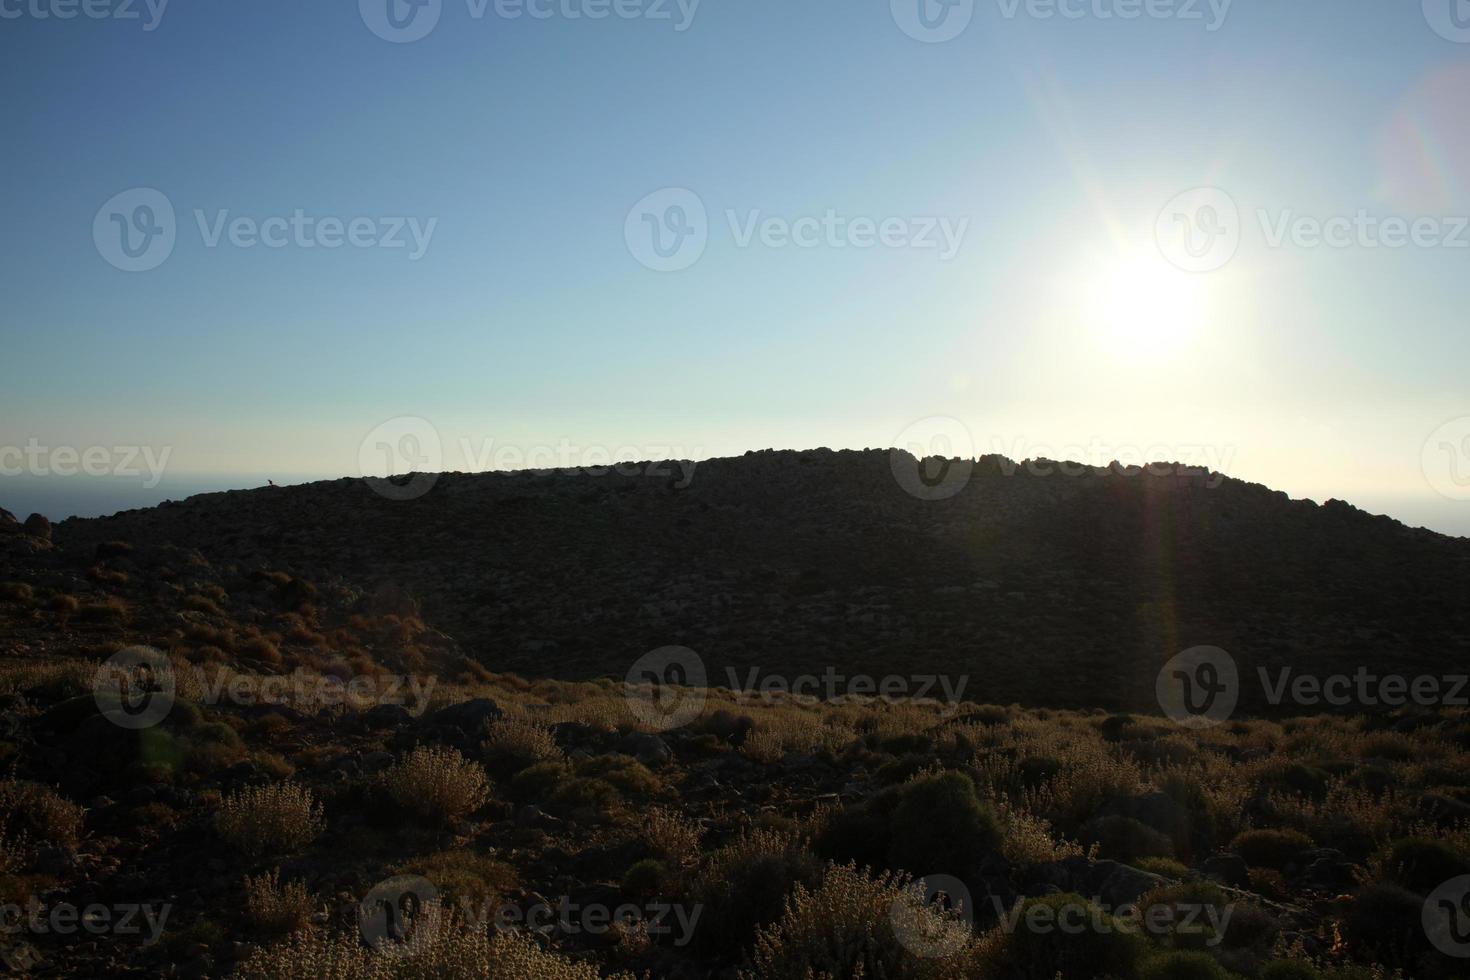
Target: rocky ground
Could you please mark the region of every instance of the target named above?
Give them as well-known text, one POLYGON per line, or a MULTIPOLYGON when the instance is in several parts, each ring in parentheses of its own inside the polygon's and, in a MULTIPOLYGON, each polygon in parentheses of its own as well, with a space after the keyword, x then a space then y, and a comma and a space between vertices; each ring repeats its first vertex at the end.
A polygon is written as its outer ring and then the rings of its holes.
POLYGON ((1470 722, 1458 707, 1258 713, 1247 696, 1233 718, 1196 730, 1162 717, 1152 689, 1160 663, 1192 642, 1227 647, 1244 665, 1464 671, 1470 545, 1332 504, 1317 506, 1234 481, 1095 473, 1040 478, 984 460, 956 498, 920 501, 898 488, 886 453, 769 453, 700 464, 691 482, 645 476, 444 474, 417 500, 389 500, 358 481, 213 495, 97 521, 0 520, 0 969, 25 975, 316 976, 783 976, 1120 978, 1458 976, 1457 944, 1425 926, 1445 884, 1470 873, 1470 722), (623 681, 640 656, 673 643, 697 650, 717 684, 727 665, 783 674, 914 670, 976 677, 961 702, 796 697, 623 681), (947 913, 887 874, 916 877, 969 899, 947 913), (1034 918, 1081 909, 1088 924, 1078 933, 1039 930, 1034 918), (1158 914, 1157 929, 1119 928, 1133 905, 1158 914), (598 910, 632 909, 620 925, 598 924, 598 910))

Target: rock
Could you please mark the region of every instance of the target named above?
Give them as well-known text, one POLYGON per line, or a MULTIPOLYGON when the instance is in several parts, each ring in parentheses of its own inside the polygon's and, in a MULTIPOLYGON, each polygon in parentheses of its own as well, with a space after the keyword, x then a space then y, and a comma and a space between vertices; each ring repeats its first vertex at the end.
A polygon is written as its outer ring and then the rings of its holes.
POLYGON ((394 757, 392 753, 385 751, 372 751, 364 754, 361 760, 361 767, 363 771, 370 773, 377 772, 385 769, 393 763, 394 757))
POLYGON ((1249 888, 1250 882, 1248 867, 1244 859, 1237 854, 1225 854, 1210 857, 1202 864, 1202 870, 1205 875, 1230 887, 1241 888, 1249 888))
POLYGON ((73 848, 54 846, 45 846, 37 849, 34 858, 36 869, 40 874, 52 876, 59 876, 71 871, 77 866, 77 853, 73 848))
POLYGON ((620 744, 620 750, 630 755, 646 766, 655 768, 668 762, 672 757, 672 752, 664 741, 656 735, 645 733, 632 733, 625 737, 620 744))
POLYGON ((503 715, 496 702, 488 698, 476 698, 442 708, 425 715, 423 720, 425 725, 432 727, 456 728, 466 734, 478 737, 483 728, 490 722, 498 719, 503 715))
POLYGON ((544 812, 540 807, 533 805, 527 805, 516 813, 516 823, 518 827, 551 829, 561 825, 562 821, 544 812))
POLYGON ((362 721, 370 729, 379 730, 392 729, 410 724, 413 720, 411 715, 403 706, 395 704, 381 704, 375 706, 363 714, 362 721))
POLYGON ((52 533, 52 526, 48 519, 39 513, 32 513, 24 523, 25 530, 30 536, 47 541, 51 541, 52 533))

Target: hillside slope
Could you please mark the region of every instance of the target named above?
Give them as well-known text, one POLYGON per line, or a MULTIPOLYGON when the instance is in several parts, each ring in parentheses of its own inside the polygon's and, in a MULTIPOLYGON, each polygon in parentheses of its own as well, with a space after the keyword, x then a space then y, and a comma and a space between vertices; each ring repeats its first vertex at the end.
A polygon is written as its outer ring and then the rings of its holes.
MULTIPOLYGON (((423 619, 491 669, 570 679, 617 676, 649 649, 677 643, 699 652, 712 684, 729 684, 733 676, 838 672, 968 676, 967 699, 1149 710, 1158 666, 1185 647, 1207 644, 1227 649, 1250 677, 1256 666, 1288 665, 1299 671, 1397 670, 1440 674, 1470 661, 1470 542, 1411 528, 1334 501, 1322 506, 1224 477, 1130 474, 1104 469, 1038 475, 999 457, 983 458, 960 493, 946 500, 919 500, 898 486, 886 451, 764 452, 700 463, 686 487, 673 467, 669 476, 506 473, 441 475, 427 494, 412 500, 388 500, 360 479, 214 494, 102 519, 65 521, 53 535, 62 550, 87 555, 98 543, 121 539, 141 549, 193 548, 215 565, 282 570, 314 583, 340 582, 364 592, 406 592, 421 601, 423 619)), ((1245 684, 1241 703, 1260 711, 1259 684, 1245 684)))

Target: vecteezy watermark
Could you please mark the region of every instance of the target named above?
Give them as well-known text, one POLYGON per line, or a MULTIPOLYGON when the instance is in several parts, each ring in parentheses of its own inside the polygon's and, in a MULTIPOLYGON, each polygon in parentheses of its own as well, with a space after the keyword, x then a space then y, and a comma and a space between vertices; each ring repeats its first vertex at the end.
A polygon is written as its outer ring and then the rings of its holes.
POLYGON ((999 896, 991 896, 990 901, 1002 930, 1012 933, 1022 930, 1040 935, 1124 934, 1129 935, 1147 934, 1161 939, 1184 931, 1195 932, 1206 926, 1204 945, 1215 946, 1224 940, 1234 909, 1232 903, 1158 902, 1144 907, 1131 903, 1113 906, 1105 903, 1098 897, 1081 901, 1015 901, 1008 910, 999 896))
POLYGON ((170 0, 0 0, 0 20, 15 20, 25 18, 40 20, 72 20, 79 16, 91 20, 141 21, 144 32, 151 32, 158 29, 170 0))
POLYGON ((830 701, 846 698, 876 698, 890 704, 914 701, 941 701, 951 713, 957 709, 969 679, 968 675, 960 675, 957 680, 947 675, 928 674, 875 676, 860 673, 849 675, 838 673, 835 667, 829 665, 822 674, 801 674, 794 677, 780 674, 763 674, 760 667, 747 668, 743 679, 734 667, 726 667, 728 686, 737 699, 748 698, 770 702, 784 697, 813 698, 830 701))
POLYGON ((974 16, 975 0, 890 0, 891 14, 898 27, 911 38, 926 43, 940 43, 954 39, 964 32, 974 16))
POLYGON ((1422 923, 1426 934, 1435 948, 1445 955, 1456 958, 1470 958, 1470 875, 1463 875, 1448 880, 1437 887, 1426 899, 1422 908, 1422 923))
POLYGON ((360 474, 371 489, 383 497, 393 500, 412 500, 427 494, 436 483, 443 468, 442 442, 438 429, 428 420, 414 416, 399 416, 383 422, 366 435, 360 444, 358 458, 360 474))
POLYGON ((674 489, 685 489, 691 484, 697 464, 693 457, 703 455, 703 447, 697 447, 689 455, 682 446, 623 446, 581 445, 564 438, 554 445, 547 444, 526 446, 507 444, 496 446, 493 439, 483 439, 477 447, 470 438, 461 438, 458 446, 463 457, 477 473, 489 470, 529 471, 534 474, 569 473, 600 477, 610 473, 630 477, 642 476, 672 480, 674 489))
MULTIPOLYGON (((908 249, 937 251, 939 261, 949 261, 959 253, 970 224, 970 218, 849 216, 829 207, 820 214, 791 216, 769 215, 759 209, 725 210, 724 215, 732 241, 737 248, 745 249, 756 245, 770 249, 908 249)), ((644 197, 627 212, 623 233, 628 250, 638 262, 655 271, 670 272, 689 268, 704 254, 712 230, 703 200, 688 188, 665 188, 644 197)))
POLYGON ((1421 465, 1425 478, 1436 492, 1451 500, 1464 501, 1470 500, 1470 416, 1461 416, 1445 423, 1433 432, 1424 444, 1421 454, 1421 465))
POLYGON ((359 931, 365 943, 374 950, 380 952, 403 951, 416 937, 412 927, 415 919, 439 904, 439 891, 428 878, 415 875, 400 875, 381 881, 372 888, 359 904, 358 911, 359 931))
POLYGON ((1218 488, 1226 478, 1226 473, 1237 447, 1200 444, 1135 446, 1112 444, 1093 436, 1086 444, 1074 443, 1055 447, 1028 443, 1020 437, 1007 446, 1002 439, 992 439, 992 452, 999 457, 998 467, 1003 475, 1009 476, 1021 469, 1034 476, 1081 476, 1105 470, 1124 476, 1149 475, 1158 477, 1173 476, 1197 478, 1206 489, 1218 488))
POLYGON ((1128 21, 1141 19, 1158 20, 1173 20, 1188 23, 1200 22, 1207 32, 1216 32, 1223 26, 1234 0, 995 0, 1003 17, 1010 21, 1023 13, 1030 18, 1040 20, 1060 19, 1073 21, 1087 19, 1103 21, 1119 20, 1128 21))
POLYGON ((1464 0, 1422 0, 1422 7, 1424 15, 1431 28, 1441 37, 1454 43, 1470 43, 1470 5, 1464 0))
POLYGON ((92 903, 81 907, 67 902, 59 902, 48 906, 35 896, 30 896, 24 905, 13 903, 0 904, 0 935, 12 936, 20 934, 68 936, 83 932, 96 936, 138 936, 146 934, 142 944, 148 946, 155 944, 161 936, 173 908, 171 903, 118 903, 112 904, 92 903))
POLYGON ((974 442, 968 427, 958 419, 945 416, 932 416, 916 421, 895 436, 889 455, 890 469, 896 481, 904 491, 921 500, 932 501, 947 499, 959 493, 969 483, 974 465, 974 442))
MULTIPOLYGON (((1254 213, 1266 248, 1396 250, 1411 247, 1421 249, 1470 249, 1470 217, 1453 215, 1429 216, 1381 215, 1360 207, 1353 213, 1323 217, 1301 214, 1292 209, 1271 210, 1259 207, 1254 213)), ((1211 272, 1223 267, 1234 257, 1240 245, 1244 227, 1237 204, 1229 194, 1218 188, 1197 188, 1176 196, 1163 208, 1156 219, 1155 235, 1160 251, 1168 261, 1187 272, 1211 272)))
MULTIPOLYGON (((471 21, 482 21, 489 13, 502 20, 536 20, 597 21, 612 18, 626 21, 643 20, 658 23, 671 23, 675 33, 682 33, 691 28, 701 0, 465 0, 466 13, 471 21)), ((393 43, 410 43, 427 37, 437 26, 443 14, 444 0, 359 0, 359 11, 362 21, 375 36, 393 43)))
MULTIPOLYGON (((1143 19, 1202 23, 1207 32, 1218 31, 1223 25, 1234 0, 995 0, 998 12, 1004 20, 1014 20, 1022 16, 1035 20, 1068 20, 1129 21, 1143 19)), ((968 28, 974 16, 975 0, 890 0, 890 11, 897 26, 910 37, 925 43, 940 43, 955 39, 968 28)))
POLYGON ((1301 706, 1330 705, 1336 707, 1399 707, 1404 705, 1470 707, 1466 692, 1470 675, 1420 675, 1412 677, 1393 674, 1377 674, 1365 666, 1359 666, 1355 672, 1325 675, 1297 674, 1289 667, 1279 668, 1274 679, 1266 668, 1257 668, 1267 702, 1274 706, 1286 701, 1301 706))
MULTIPOLYGON (((1291 666, 1274 669, 1258 666, 1256 673, 1262 698, 1273 707, 1286 703, 1303 707, 1372 708, 1414 705, 1424 707, 1470 707, 1470 674, 1421 675, 1381 674, 1364 665, 1353 671, 1322 675, 1296 672, 1291 666)), ((1227 651, 1210 645, 1187 649, 1169 660, 1156 677, 1156 697, 1165 714, 1180 725, 1196 729, 1218 724, 1230 718, 1242 693, 1243 682, 1234 658, 1227 651)))
MULTIPOLYGON (((427 253, 439 218, 392 216, 320 216, 297 207, 290 214, 262 217, 232 215, 230 209, 193 210, 194 223, 204 248, 273 249, 333 250, 341 248, 407 250, 407 260, 416 262, 427 253)), ((171 199, 154 188, 132 188, 113 196, 95 213, 92 238, 99 253, 110 265, 127 272, 151 271, 164 263, 173 253, 180 229, 171 199)))
MULTIPOLYGON (((381 705, 401 705, 412 717, 419 717, 427 708, 439 678, 389 674, 356 674, 346 677, 329 674, 309 674, 300 668, 287 675, 248 675, 220 669, 212 671, 196 665, 185 665, 187 686, 198 703, 213 705, 227 703, 239 706, 287 706, 307 712, 339 707, 362 711, 381 705)), ((93 696, 100 713, 119 727, 135 730, 156 726, 169 715, 181 687, 178 669, 165 654, 151 647, 134 646, 118 651, 101 664, 93 679, 93 696)))
POLYGON ((554 903, 545 901, 523 906, 507 903, 495 904, 462 900, 460 904, 463 921, 473 928, 489 928, 498 932, 522 927, 538 934, 553 925, 562 936, 580 935, 602 936, 617 928, 639 927, 652 937, 671 937, 672 946, 683 947, 691 941, 703 911, 703 904, 686 905, 666 902, 624 903, 614 906, 596 902, 579 902, 564 894, 554 903))
POLYGON ((969 888, 960 880, 944 874, 930 874, 913 882, 902 895, 890 905, 888 916, 896 938, 902 946, 921 958, 940 957, 960 947, 973 936, 974 908, 969 888))
POLYGON ((1227 720, 1235 709, 1240 693, 1239 673, 1234 659, 1222 648, 1211 646, 1196 646, 1185 650, 1171 658, 1160 670, 1156 680, 1156 697, 1165 714, 1177 723, 1192 729, 1206 728, 1227 720))
POLYGON ((427 878, 415 875, 401 875, 378 882, 358 906, 358 928, 367 946, 381 952, 405 951, 428 938, 414 926, 433 916, 451 916, 441 924, 478 933, 489 930, 495 933, 522 927, 540 935, 553 928, 564 936, 582 935, 601 936, 620 927, 639 927, 650 936, 669 937, 677 948, 690 943, 704 908, 700 903, 688 906, 669 902, 625 903, 614 906, 595 901, 578 901, 573 895, 562 895, 555 901, 544 900, 525 905, 479 901, 464 894, 453 904, 442 903, 437 887, 427 878))
POLYGON ((694 650, 681 646, 664 646, 644 654, 633 663, 625 676, 624 691, 625 701, 634 717, 645 724, 662 731, 672 730, 688 724, 700 715, 707 697, 707 671, 702 659, 694 650))
POLYGON ((156 449, 150 446, 94 446, 82 448, 71 446, 44 446, 34 436, 23 446, 0 446, 0 475, 7 476, 31 475, 40 477, 55 476, 67 477, 79 475, 94 477, 145 477, 144 487, 151 490, 161 482, 172 450, 171 445, 156 449))
POLYGON ((1240 244, 1241 226, 1238 208, 1232 198, 1225 191, 1212 187, 1198 187, 1177 195, 1162 208, 1155 221, 1155 240, 1162 255, 1178 268, 1192 272, 1209 272, 1223 267, 1233 258, 1240 244))

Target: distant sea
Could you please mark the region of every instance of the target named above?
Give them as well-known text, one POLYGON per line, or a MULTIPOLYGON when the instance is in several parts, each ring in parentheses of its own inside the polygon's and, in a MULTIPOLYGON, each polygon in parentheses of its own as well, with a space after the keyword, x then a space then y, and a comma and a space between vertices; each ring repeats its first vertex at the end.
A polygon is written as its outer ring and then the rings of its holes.
MULTIPOLYGON (((165 501, 180 500, 196 494, 268 486, 267 477, 252 475, 195 474, 166 474, 156 486, 148 487, 146 479, 136 477, 52 476, 41 477, 28 475, 0 477, 0 506, 23 520, 31 513, 41 513, 54 523, 72 517, 92 517, 107 516, 121 511, 155 506, 165 501)), ((275 482, 282 486, 330 478, 325 476, 275 477, 275 482)))

